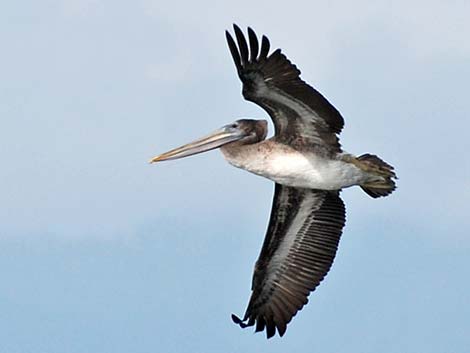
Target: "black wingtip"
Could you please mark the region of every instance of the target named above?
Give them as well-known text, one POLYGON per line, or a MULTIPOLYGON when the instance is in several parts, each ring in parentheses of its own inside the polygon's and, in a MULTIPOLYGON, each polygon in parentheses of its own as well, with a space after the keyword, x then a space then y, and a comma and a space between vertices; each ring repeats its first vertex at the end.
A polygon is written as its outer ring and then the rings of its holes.
POLYGON ((275 337, 276 329, 275 331, 275 326, 267 325, 266 328, 266 335, 267 339, 269 339, 273 337, 274 335, 275 337))
POLYGON ((232 321, 236 324, 240 325, 242 322, 242 321, 239 317, 234 314, 231 314, 232 321))
POLYGON ((234 31, 241 31, 240 27, 235 23, 233 23, 233 27, 234 31))
POLYGON ((268 38, 264 35, 262 37, 261 45, 261 49, 259 57, 260 60, 265 60, 267 57, 269 53, 270 47, 270 43, 268 38))
POLYGON ((251 54, 250 56, 250 60, 254 63, 257 59, 259 47, 258 41, 255 33, 251 27, 248 27, 248 34, 250 49, 251 54))
POLYGON ((248 44, 247 43, 244 35, 241 29, 235 24, 234 23, 234 28, 235 36, 237 40, 239 51, 239 52, 241 59, 242 65, 248 62, 249 60, 248 44))
POLYGON ((225 30, 225 35, 226 39, 229 44, 229 46, 231 46, 230 42, 233 42, 235 45, 235 43, 232 36, 228 30, 225 30))
POLYGON ((228 30, 226 30, 225 33, 227 42, 234 62, 238 72, 242 69, 242 65, 240 55, 234 40, 232 36, 228 30))
POLYGON ((276 333, 276 327, 281 338, 283 336, 286 330, 286 326, 277 327, 273 322, 267 322, 262 318, 256 321, 251 318, 246 324, 245 320, 240 319, 237 315, 231 313, 231 318, 234 323, 242 328, 242 329, 253 326, 256 322, 255 332, 260 332, 266 329, 266 335, 267 339, 272 338, 276 333))
POLYGON ((231 317, 233 322, 238 325, 242 328, 245 328, 249 326, 245 323, 240 318, 234 314, 232 314, 231 317))
POLYGON ((229 31, 227 30, 225 30, 225 37, 228 43, 231 39, 233 42, 233 39, 229 31))

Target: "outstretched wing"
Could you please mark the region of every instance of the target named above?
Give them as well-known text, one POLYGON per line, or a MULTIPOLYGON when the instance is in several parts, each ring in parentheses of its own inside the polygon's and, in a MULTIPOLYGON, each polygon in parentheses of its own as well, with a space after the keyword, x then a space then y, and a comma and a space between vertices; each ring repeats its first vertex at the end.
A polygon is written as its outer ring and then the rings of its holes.
POLYGON ((232 320, 243 328, 256 325, 256 332, 266 330, 268 338, 272 337, 277 330, 281 337, 285 332, 287 325, 296 314, 308 301, 308 296, 319 284, 328 272, 333 262, 345 221, 345 208, 338 191, 330 191, 303 189, 276 184, 273 205, 269 225, 260 256, 255 265, 252 287, 252 294, 243 320, 232 314, 232 320))
POLYGON ((239 27, 234 24, 234 28, 237 44, 227 30, 226 33, 227 41, 240 78, 243 84, 243 94, 244 98, 259 105, 267 111, 273 120, 277 137, 291 144, 295 144, 296 140, 325 145, 336 151, 341 150, 337 135, 343 128, 344 120, 336 108, 332 105, 316 90, 300 79, 300 72, 295 65, 290 62, 279 48, 269 55, 270 45, 269 40, 263 35, 260 48, 256 35, 252 29, 248 28, 249 45, 239 27))

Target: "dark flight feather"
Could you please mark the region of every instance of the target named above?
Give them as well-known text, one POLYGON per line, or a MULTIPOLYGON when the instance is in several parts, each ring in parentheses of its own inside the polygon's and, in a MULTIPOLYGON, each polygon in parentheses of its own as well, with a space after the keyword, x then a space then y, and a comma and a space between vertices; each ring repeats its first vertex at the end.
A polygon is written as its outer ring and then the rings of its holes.
POLYGON ((311 190, 289 187, 276 184, 270 220, 264 243, 254 271, 251 297, 243 320, 232 314, 232 320, 243 328, 256 325, 255 332, 266 329, 267 337, 272 337, 277 331, 281 337, 286 331, 287 325, 296 314, 308 301, 308 296, 319 284, 327 274, 334 260, 345 221, 345 208, 338 191, 311 190))
POLYGON ((240 78, 243 84, 243 95, 246 99, 259 105, 268 112, 274 123, 278 141, 284 141, 295 147, 297 142, 303 145, 318 145, 331 152, 340 152, 341 149, 337 135, 343 129, 344 121, 340 113, 316 90, 300 79, 300 70, 278 49, 269 55, 270 44, 267 37, 262 36, 261 50, 254 30, 248 28, 248 44, 242 31, 238 26, 234 25, 236 44, 229 32, 226 32, 227 41, 240 78))

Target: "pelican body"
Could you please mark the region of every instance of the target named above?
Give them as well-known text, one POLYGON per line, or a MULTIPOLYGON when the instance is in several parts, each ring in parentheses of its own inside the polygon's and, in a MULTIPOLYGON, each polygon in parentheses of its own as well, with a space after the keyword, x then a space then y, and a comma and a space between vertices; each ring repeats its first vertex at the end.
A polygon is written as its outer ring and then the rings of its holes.
POLYGON ((352 156, 340 153, 331 159, 311 151, 299 151, 287 145, 277 143, 275 139, 271 139, 252 145, 240 145, 230 144, 220 148, 226 160, 232 165, 271 180, 282 185, 301 188, 328 190, 336 190, 360 184, 374 177, 347 161, 352 156))
POLYGON ((274 123, 275 135, 267 140, 267 120, 240 119, 217 130, 202 138, 152 158, 151 163, 181 158, 219 148, 228 162, 234 166, 271 180, 275 183, 274 197, 270 219, 264 242, 254 270, 251 296, 243 319, 232 314, 232 320, 242 328, 256 325, 256 332, 265 330, 268 338, 274 336, 277 331, 283 337, 289 323, 296 314, 308 301, 309 294, 318 286, 332 266, 345 222, 345 208, 339 194, 342 189, 357 185, 373 198, 388 196, 395 188, 395 169, 375 155, 365 154, 357 157, 342 150, 338 136, 344 125, 343 117, 318 91, 300 79, 300 72, 279 49, 271 53, 269 40, 263 35, 260 44, 253 30, 248 28, 248 42, 238 26, 234 25, 236 41, 226 30, 226 39, 239 76, 243 85, 242 91, 244 98, 261 106, 270 116, 274 123))

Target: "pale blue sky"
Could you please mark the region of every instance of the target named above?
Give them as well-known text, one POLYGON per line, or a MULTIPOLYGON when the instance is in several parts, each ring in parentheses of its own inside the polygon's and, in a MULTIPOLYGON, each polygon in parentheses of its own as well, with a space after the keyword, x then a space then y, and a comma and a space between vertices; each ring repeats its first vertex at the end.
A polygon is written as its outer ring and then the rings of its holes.
POLYGON ((202 1, 189 5, 184 2, 137 1, 59 0, 11 2, 0 5, 0 118, 0 196, 0 353, 129 352, 284 352, 309 351, 327 353, 366 352, 466 352, 470 346, 469 232, 470 168, 469 154, 470 2, 395 1, 391 7, 380 1, 335 2, 293 1, 286 3, 239 1, 230 3, 202 1), (243 314, 250 292, 252 268, 261 246, 271 206, 272 183, 227 165, 218 151, 167 164, 147 165, 148 158, 241 117, 266 118, 265 112, 241 98, 240 85, 223 36, 233 22, 268 35, 274 48, 280 47, 302 71, 302 77, 315 86, 341 111, 347 123, 341 137, 344 149, 357 154, 373 152, 395 165, 400 178, 397 191, 390 197, 374 201, 357 188, 342 192, 348 211, 348 220, 333 269, 289 327, 285 337, 269 340, 231 324, 230 313, 243 314))

